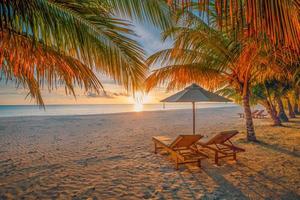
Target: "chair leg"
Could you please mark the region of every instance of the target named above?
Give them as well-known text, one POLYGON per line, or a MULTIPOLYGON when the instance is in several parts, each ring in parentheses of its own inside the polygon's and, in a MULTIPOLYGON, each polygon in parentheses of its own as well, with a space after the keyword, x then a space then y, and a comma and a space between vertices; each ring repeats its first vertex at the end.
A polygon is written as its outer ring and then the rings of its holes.
POLYGON ((178 158, 176 158, 176 170, 178 170, 179 169, 178 158))
POLYGON ((218 152, 216 150, 215 155, 215 164, 218 165, 219 165, 218 160, 218 152))
POLYGON ((155 142, 154 145, 154 153, 157 154, 157 146, 155 142))
POLYGON ((198 159, 198 167, 201 168, 201 159, 198 159))
POLYGON ((236 152, 234 152, 233 157, 233 158, 236 162, 237 159, 236 156, 236 152))

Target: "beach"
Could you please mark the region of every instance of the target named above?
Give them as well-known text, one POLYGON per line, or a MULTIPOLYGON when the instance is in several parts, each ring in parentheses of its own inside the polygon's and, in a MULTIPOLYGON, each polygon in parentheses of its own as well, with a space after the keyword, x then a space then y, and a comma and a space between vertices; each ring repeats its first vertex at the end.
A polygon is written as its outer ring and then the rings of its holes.
POLYGON ((201 169, 193 164, 183 165, 176 171, 174 163, 167 155, 155 154, 151 137, 159 135, 174 137, 180 134, 192 134, 192 110, 178 110, 139 112, 112 114, 77 116, 56 116, 14 117, 0 118, 0 199, 171 199, 300 199, 300 117, 291 120, 282 127, 272 127, 270 119, 254 119, 257 136, 259 143, 246 143, 245 122, 236 114, 243 110, 238 107, 227 108, 216 108, 198 109, 196 113, 196 133, 208 135, 221 131, 236 129, 241 132, 233 141, 238 146, 243 148, 247 151, 239 154, 237 163, 229 159, 225 159, 220 162, 221 166, 214 166, 213 157, 203 161, 201 169))

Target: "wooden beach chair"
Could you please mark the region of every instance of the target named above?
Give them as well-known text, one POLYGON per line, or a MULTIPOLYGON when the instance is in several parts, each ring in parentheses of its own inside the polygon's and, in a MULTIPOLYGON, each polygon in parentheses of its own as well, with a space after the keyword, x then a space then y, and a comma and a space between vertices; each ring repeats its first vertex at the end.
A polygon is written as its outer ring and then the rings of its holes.
POLYGON ((244 113, 236 113, 238 114, 240 118, 244 118, 244 113))
POLYGON ((264 114, 264 110, 260 110, 259 112, 255 114, 254 118, 258 118, 261 119, 266 117, 267 115, 268 114, 264 114))
POLYGON ((196 142, 204 136, 201 135, 179 135, 174 141, 170 138, 163 136, 156 136, 152 138, 154 143, 154 150, 156 154, 159 150, 163 150, 169 153, 176 163, 176 168, 177 170, 180 164, 193 163, 197 163, 200 168, 201 166, 201 160, 205 158, 208 158, 208 156, 201 152, 197 150, 196 146, 195 145, 196 142))
MULTIPOLYGON (((252 117, 255 118, 255 115, 260 111, 258 110, 254 110, 252 113, 252 117)), ((245 118, 244 113, 236 113, 238 114, 240 118, 244 118, 244 116, 245 118)))
POLYGON ((218 161, 223 158, 230 157, 232 156, 235 161, 236 159, 236 154, 240 152, 244 152, 245 150, 234 145, 233 144, 230 140, 233 137, 239 133, 237 130, 233 130, 229 131, 224 131, 207 138, 203 138, 197 142, 197 147, 201 146, 200 147, 209 149, 215 152, 215 164, 218 165, 218 161))

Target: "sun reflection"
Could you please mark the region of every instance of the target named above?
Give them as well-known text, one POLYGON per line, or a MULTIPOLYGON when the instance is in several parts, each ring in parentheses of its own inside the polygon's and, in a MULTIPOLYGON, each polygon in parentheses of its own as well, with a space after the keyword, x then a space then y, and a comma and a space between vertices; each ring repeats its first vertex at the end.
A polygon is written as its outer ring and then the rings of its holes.
POLYGON ((134 106, 134 110, 135 112, 139 112, 143 111, 143 104, 141 103, 135 103, 134 106))
POLYGON ((135 112, 139 112, 143 111, 143 102, 144 98, 143 93, 139 92, 138 91, 135 95, 134 100, 134 110, 135 112))

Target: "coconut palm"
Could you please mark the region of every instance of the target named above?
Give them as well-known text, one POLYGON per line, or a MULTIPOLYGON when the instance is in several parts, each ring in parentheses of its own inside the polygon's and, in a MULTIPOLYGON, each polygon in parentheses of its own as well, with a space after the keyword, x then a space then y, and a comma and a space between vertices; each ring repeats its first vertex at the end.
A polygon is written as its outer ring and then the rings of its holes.
MULTIPOLYGON (((274 104, 273 95, 273 89, 267 86, 267 82, 264 83, 253 84, 250 90, 250 105, 255 105, 259 104, 265 107, 273 122, 274 127, 275 126, 281 126, 281 121, 278 116, 276 108, 274 104)), ((221 89, 216 91, 219 94, 226 97, 231 99, 235 102, 239 104, 242 104, 242 99, 239 93, 233 88, 229 85, 221 89)))
POLYGON ((289 114, 288 112, 290 118, 296 118, 296 114, 293 109, 292 104, 290 100, 289 96, 284 97, 286 98, 286 99, 288 110, 289 114))
POLYGON ((247 138, 250 142, 256 140, 250 106, 250 102, 251 86, 259 80, 264 80, 282 73, 282 69, 274 55, 279 54, 276 49, 270 48, 268 41, 263 40, 259 43, 250 39, 246 39, 238 41, 232 36, 219 31, 209 26, 192 13, 189 14, 187 26, 180 27, 180 25, 166 32, 166 36, 173 36, 175 40, 173 47, 156 53, 148 58, 148 63, 152 65, 158 63, 165 66, 156 70, 147 78, 147 91, 158 85, 167 85, 167 89, 178 89, 192 82, 196 82, 211 90, 219 89, 229 85, 236 90, 241 97, 246 119, 247 138))
POLYGON ((297 67, 295 72, 294 73, 293 78, 292 82, 293 80, 293 89, 294 87, 293 96, 292 94, 293 98, 293 109, 295 114, 300 114, 300 69, 298 68, 297 67))
POLYGON ((294 90, 293 97, 293 109, 295 114, 300 114, 299 109, 300 105, 299 107, 300 103, 299 105, 300 99, 300 95, 299 88, 295 88, 294 90))
POLYGON ((280 58, 281 66, 284 70, 280 77, 280 75, 264 81, 254 86, 252 96, 259 100, 260 98, 260 103, 265 106, 274 122, 274 125, 280 125, 279 120, 285 122, 289 120, 284 109, 284 105, 286 105, 288 112, 290 118, 295 118, 295 113, 292 106, 291 100, 292 92, 297 88, 297 84, 295 80, 295 73, 297 73, 297 59, 294 59, 289 62, 281 62, 285 60, 280 58), (276 103, 279 110, 278 113, 275 107, 276 103))
POLYGON ((66 91, 75 94, 74 87, 80 86, 86 90, 94 90, 98 93, 103 87, 95 72, 107 75, 130 90, 137 90, 143 82, 147 68, 144 62, 144 53, 140 45, 134 40, 135 34, 132 29, 131 21, 120 19, 119 15, 126 14, 130 17, 153 23, 161 27, 166 27, 170 24, 168 6, 160 0, 151 0, 146 3, 136 0, 93 0, 89 1, 71 0, 4 0, 0 0, 0 32, 0 57, 1 73, 6 79, 15 81, 16 84, 28 89, 30 95, 40 104, 44 104, 40 91, 44 84, 50 91, 59 85, 65 85, 66 91))
POLYGON ((173 8, 191 10, 194 12, 199 11, 203 19, 209 22, 211 17, 214 19, 216 15, 217 17, 216 21, 220 28, 227 29, 227 27, 231 27, 231 31, 235 31, 237 36, 260 38, 266 36, 273 44, 295 50, 299 53, 300 51, 300 5, 299 0, 223 0, 184 0, 180 1, 174 0, 166 0, 173 8))
POLYGON ((276 126, 282 126, 280 118, 278 117, 278 113, 276 107, 275 107, 273 98, 274 90, 272 90, 272 85, 270 85, 268 81, 263 82, 265 83, 260 83, 253 86, 251 96, 256 99, 258 103, 259 103, 265 107, 268 113, 273 121, 273 125, 276 126))
POLYGON ((285 71, 285 76, 284 76, 279 79, 275 80, 274 88, 276 91, 277 96, 281 97, 283 98, 279 99, 278 98, 279 102, 278 104, 281 109, 281 118, 283 118, 283 120, 287 120, 287 118, 282 105, 283 104, 281 99, 285 100, 287 109, 288 109, 288 114, 290 118, 295 118, 296 116, 295 115, 297 112, 298 101, 297 94, 299 86, 299 58, 296 58, 285 66, 286 70, 285 71), (294 108, 292 105, 292 100, 294 103, 294 108))
MULTIPOLYGON (((287 84, 284 83, 274 79, 273 80, 269 80, 264 83, 265 89, 270 95, 270 99, 272 95, 275 102, 277 105, 278 109, 277 117, 281 120, 279 121, 285 122, 289 121, 284 108, 283 98, 287 98, 286 97, 288 91, 288 87, 287 84)), ((276 110, 275 107, 274 110, 276 110)))

